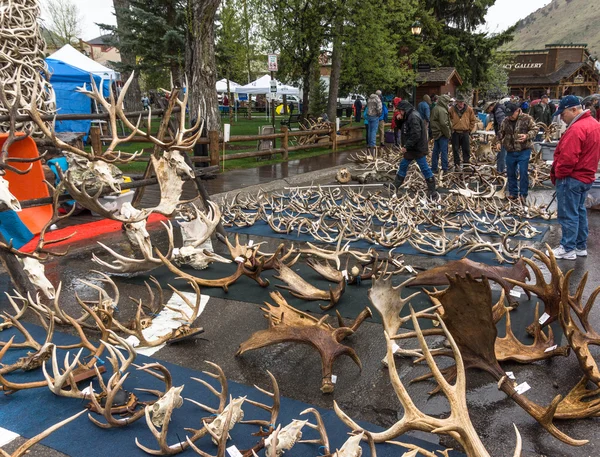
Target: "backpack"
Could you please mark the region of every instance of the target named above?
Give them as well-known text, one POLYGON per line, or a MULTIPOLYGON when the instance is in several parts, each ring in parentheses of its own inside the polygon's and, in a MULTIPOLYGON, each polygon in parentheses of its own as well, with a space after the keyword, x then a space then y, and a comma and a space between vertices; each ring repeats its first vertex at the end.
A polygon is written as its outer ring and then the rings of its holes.
POLYGON ((382 103, 378 95, 371 95, 367 102, 367 115, 370 117, 375 117, 379 118, 381 116, 383 108, 382 103))

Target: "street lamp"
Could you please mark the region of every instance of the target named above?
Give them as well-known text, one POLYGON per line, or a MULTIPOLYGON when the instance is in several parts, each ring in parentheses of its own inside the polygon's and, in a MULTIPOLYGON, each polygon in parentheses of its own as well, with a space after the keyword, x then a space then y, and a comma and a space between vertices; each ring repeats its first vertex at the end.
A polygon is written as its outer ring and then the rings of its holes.
MULTIPOLYGON (((417 20, 411 26, 411 34, 416 37, 420 36, 422 31, 422 27, 421 23, 417 20)), ((412 98, 413 106, 416 107, 416 102, 417 82, 415 78, 415 82, 413 87, 413 91, 412 98)), ((413 64, 413 69, 416 74, 417 70, 417 61, 416 58, 413 64)))

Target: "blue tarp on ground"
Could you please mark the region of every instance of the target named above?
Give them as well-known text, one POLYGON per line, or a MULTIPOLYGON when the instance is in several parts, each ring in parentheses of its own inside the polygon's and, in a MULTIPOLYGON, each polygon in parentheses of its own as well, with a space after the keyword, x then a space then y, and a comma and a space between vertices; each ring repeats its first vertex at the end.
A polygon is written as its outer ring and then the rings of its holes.
MULTIPOLYGON (((86 114, 91 113, 92 103, 91 99, 84 94, 78 92, 77 89, 86 85, 87 89, 91 89, 91 74, 61 61, 52 59, 46 59, 50 75, 50 82, 55 90, 57 111, 58 114, 86 114)), ((56 132, 85 132, 86 136, 89 132, 91 124, 91 120, 83 120, 79 121, 56 121, 56 132)), ((96 83, 99 87, 103 83, 103 92, 107 95, 109 81, 105 80, 103 82, 99 76, 93 76, 96 83)))

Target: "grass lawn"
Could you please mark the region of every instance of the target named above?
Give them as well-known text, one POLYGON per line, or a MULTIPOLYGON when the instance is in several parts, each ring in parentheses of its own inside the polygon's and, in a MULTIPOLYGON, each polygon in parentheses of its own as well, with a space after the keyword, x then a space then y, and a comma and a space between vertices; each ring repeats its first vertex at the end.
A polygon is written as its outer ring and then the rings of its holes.
MULTIPOLYGON (((249 120, 240 115, 238 121, 234 121, 231 127, 231 136, 246 135, 257 135, 261 126, 271 125, 271 119, 266 119, 264 113, 253 113, 253 119, 249 120)), ((230 160, 225 160, 225 170, 244 168, 251 168, 279 163, 283 161, 280 154, 276 154, 274 159, 266 160, 257 160, 257 158, 249 158, 230 160)), ((142 142, 131 142, 120 145, 119 149, 123 152, 131 153, 144 150, 143 157, 149 157, 153 147, 152 143, 142 142)), ((228 143, 226 150, 226 154, 233 154, 237 153, 257 150, 257 141, 228 143)), ((330 152, 330 148, 317 148, 304 151, 295 151, 289 153, 289 160, 292 160, 326 154, 330 152)), ((126 174, 139 174, 144 172, 148 162, 134 162, 127 164, 121 164, 117 166, 126 174)), ((280 121, 289 117, 287 116, 276 116, 275 123, 275 131, 280 132, 280 121)), ((156 135, 160 123, 160 119, 154 119, 152 122, 152 132, 156 135)), ((221 128, 223 131, 223 124, 229 123, 229 115, 222 115, 221 120, 221 128)), ((359 144, 348 147, 353 149, 359 144)), ((280 146, 279 140, 276 146, 280 146)), ((86 150, 90 150, 89 145, 86 150)))

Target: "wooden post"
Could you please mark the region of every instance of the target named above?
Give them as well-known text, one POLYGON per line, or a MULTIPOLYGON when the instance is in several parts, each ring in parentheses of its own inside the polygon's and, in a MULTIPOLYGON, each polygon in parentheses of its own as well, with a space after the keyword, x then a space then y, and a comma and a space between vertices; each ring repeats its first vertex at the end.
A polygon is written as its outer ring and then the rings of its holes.
POLYGON ((335 151, 337 150, 337 132, 334 126, 336 125, 334 124, 330 127, 331 129, 330 136, 330 140, 332 144, 332 150, 335 151))
POLYGON ((209 148, 210 164, 213 165, 219 165, 220 154, 219 147, 219 131, 208 131, 209 144, 209 148))
POLYGON ((102 147, 100 127, 95 125, 91 127, 90 131, 91 145, 93 150, 96 155, 100 155, 102 152, 102 147))
POLYGON ((283 160, 288 160, 289 154, 288 146, 289 144, 289 129, 286 125, 281 127, 281 132, 284 133, 284 137, 282 139, 282 147, 284 151, 282 155, 283 160))

